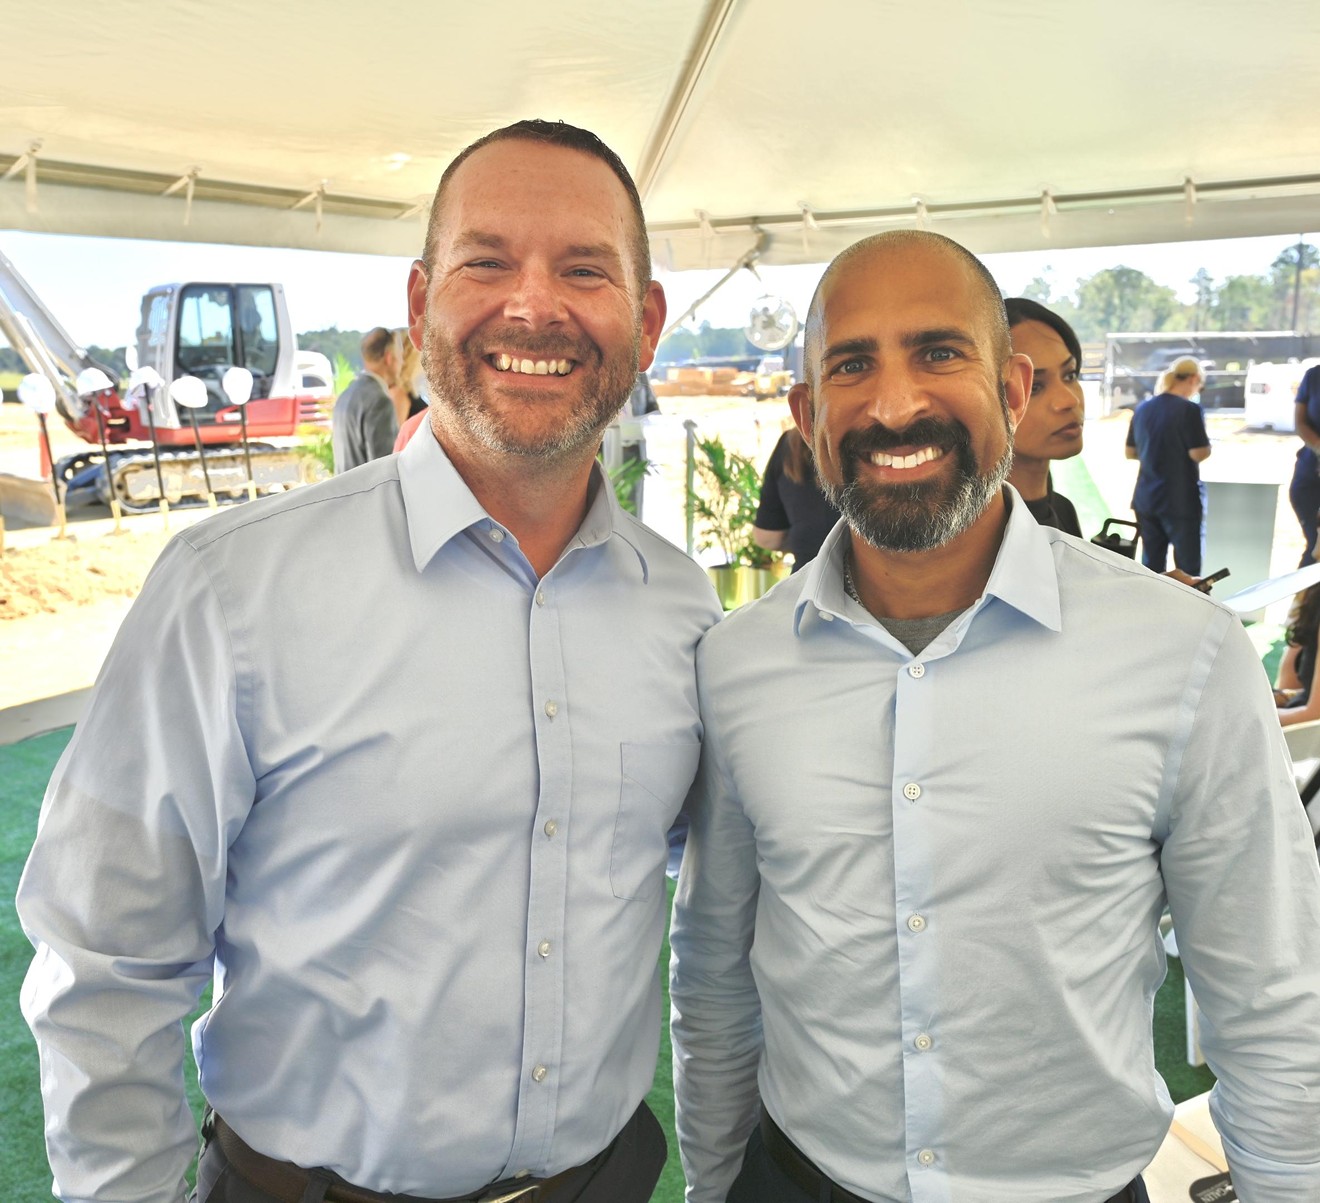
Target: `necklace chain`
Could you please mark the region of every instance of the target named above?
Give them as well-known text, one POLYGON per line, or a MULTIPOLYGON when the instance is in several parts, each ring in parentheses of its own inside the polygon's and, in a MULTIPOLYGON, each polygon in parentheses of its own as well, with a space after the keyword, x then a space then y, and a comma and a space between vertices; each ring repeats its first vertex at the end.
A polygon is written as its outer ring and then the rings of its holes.
POLYGON ((863 605, 855 584, 851 568, 852 556, 851 548, 847 548, 843 557, 843 584, 846 595, 860 605, 863 605))

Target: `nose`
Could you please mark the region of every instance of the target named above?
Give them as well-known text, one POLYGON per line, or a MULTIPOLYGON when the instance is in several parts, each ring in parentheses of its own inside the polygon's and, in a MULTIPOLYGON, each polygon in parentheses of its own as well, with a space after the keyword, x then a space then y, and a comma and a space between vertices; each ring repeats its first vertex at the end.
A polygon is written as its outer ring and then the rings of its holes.
POLYGON ((564 301, 556 275, 548 266, 529 263, 520 266, 513 276, 511 288, 504 305, 505 316, 512 320, 524 322, 537 330, 564 322, 567 318, 564 301))
POLYGON ((874 374, 874 388, 867 407, 867 414, 874 421, 893 431, 902 431, 916 419, 929 415, 931 408, 928 396, 906 363, 880 364, 874 374))

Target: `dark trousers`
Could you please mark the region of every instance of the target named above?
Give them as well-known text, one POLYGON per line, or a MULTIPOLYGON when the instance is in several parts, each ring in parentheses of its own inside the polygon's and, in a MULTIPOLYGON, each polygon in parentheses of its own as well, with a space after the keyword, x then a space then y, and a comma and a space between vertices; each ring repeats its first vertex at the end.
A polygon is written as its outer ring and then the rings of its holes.
MULTIPOLYGON (((591 1174, 583 1181, 573 1180, 569 1186, 540 1193, 535 1203, 648 1203, 666 1160, 667 1148, 664 1132, 644 1101, 610 1146, 605 1150, 591 1174)), ((218 1142, 208 1139, 203 1146, 198 1166, 197 1186, 191 1198, 192 1203, 280 1203, 274 1197, 257 1189, 242 1179, 226 1158, 218 1142)), ((324 1197, 314 1185, 308 1198, 319 1201, 324 1197)), ((326 1174, 323 1181, 332 1186, 336 1177, 326 1174)), ((479 1190, 471 1196, 475 1200, 484 1192, 479 1190)), ((385 1200, 395 1196, 381 1196, 385 1200)))
POLYGON ((1203 520, 1201 515, 1173 515, 1138 511, 1136 515, 1142 547, 1142 561, 1145 566, 1160 574, 1166 572, 1168 548, 1173 547, 1175 567, 1192 576, 1199 577, 1202 573, 1203 520))
MULTIPOLYGON (((759 1127, 753 1130, 747 1146, 742 1167, 726 1198, 726 1203, 831 1203, 846 1196, 831 1192, 828 1180, 824 1180, 822 1190, 813 1196, 798 1187, 770 1157, 759 1127)), ((1149 1197, 1139 1176, 1135 1181, 1111 1198, 1107 1203, 1149 1203, 1149 1197)))
POLYGON ((1320 477, 1309 475, 1300 480, 1294 479, 1289 488, 1289 500, 1304 534, 1306 546, 1298 567, 1305 567, 1314 561, 1318 528, 1320 524, 1320 477))

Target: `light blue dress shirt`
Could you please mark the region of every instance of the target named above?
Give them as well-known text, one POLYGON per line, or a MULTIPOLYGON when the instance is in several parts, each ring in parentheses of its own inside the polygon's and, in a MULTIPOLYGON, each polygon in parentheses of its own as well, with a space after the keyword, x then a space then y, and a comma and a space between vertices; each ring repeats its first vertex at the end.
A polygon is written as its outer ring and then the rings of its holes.
POLYGON ((256 1149, 382 1191, 447 1198, 524 1171, 545 1176, 588 1160, 616 1135, 651 1086, 658 1046, 666 832, 696 772, 700 732, 694 669, 696 643, 720 612, 705 574, 682 553, 620 511, 602 475, 583 525, 557 564, 539 582, 513 536, 485 514, 434 439, 423 433, 405 451, 315 487, 227 512, 176 537, 162 555, 112 649, 87 712, 53 777, 17 903, 37 952, 22 1000, 41 1051, 49 1155, 62 1198, 177 1203, 196 1135, 181 1092, 182 1019, 215 971, 215 1007, 192 1031, 202 1088, 217 1111, 256 1149))
POLYGON ((722 1203, 756 1115, 757 1096, 798 1147, 846 1189, 881 1203, 1101 1203, 1148 1165, 1167 1129, 1173 1106, 1152 1061, 1152 1000, 1166 968, 1156 926, 1167 900, 1203 1017, 1202 1049, 1219 1078, 1212 1103, 1240 1196, 1247 1203, 1316 1203, 1320 1198, 1320 874, 1262 667, 1236 618, 1206 597, 1036 521, 1010 489, 1011 520, 983 596, 915 657, 842 591, 842 524, 810 566, 710 632, 699 651, 698 674, 706 736, 673 923, 673 1025, 679 1137, 692 1203, 722 1203))

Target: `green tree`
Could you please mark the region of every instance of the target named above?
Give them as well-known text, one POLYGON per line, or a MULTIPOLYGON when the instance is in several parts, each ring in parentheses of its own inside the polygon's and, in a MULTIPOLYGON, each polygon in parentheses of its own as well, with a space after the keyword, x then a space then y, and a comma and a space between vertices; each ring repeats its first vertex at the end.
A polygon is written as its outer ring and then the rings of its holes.
POLYGON ((1263 276, 1236 275, 1228 277, 1216 290, 1214 302, 1210 317, 1204 328, 1222 331, 1264 330, 1272 327, 1276 310, 1276 299, 1271 281, 1263 276))
POLYGON ((1200 330, 1206 328, 1215 303, 1215 288, 1213 278, 1203 266, 1198 269, 1190 281, 1196 289, 1195 309, 1192 330, 1200 330))
POLYGON ((1024 298, 1036 301, 1042 304, 1050 304, 1052 287, 1049 279, 1043 276, 1036 276, 1025 286, 1021 294, 1024 298))
POLYGON ((1320 298, 1316 295, 1320 287, 1320 250, 1312 244, 1300 241, 1278 254, 1270 268, 1270 279, 1275 300, 1277 328, 1303 330, 1315 329, 1316 317, 1320 315, 1320 298))
POLYGON ((325 355, 333 364, 338 357, 343 357, 352 367, 355 374, 362 370, 361 341, 364 332, 356 330, 341 331, 336 326, 325 330, 309 331, 297 335, 297 344, 301 349, 316 351, 325 355))
POLYGON ((1181 307, 1172 288, 1158 284, 1143 272, 1125 265, 1102 270, 1077 284, 1076 305, 1082 328, 1078 330, 1080 338, 1091 340, 1103 338, 1107 333, 1116 333, 1164 330, 1181 307))

